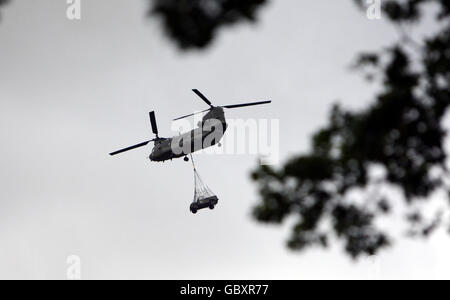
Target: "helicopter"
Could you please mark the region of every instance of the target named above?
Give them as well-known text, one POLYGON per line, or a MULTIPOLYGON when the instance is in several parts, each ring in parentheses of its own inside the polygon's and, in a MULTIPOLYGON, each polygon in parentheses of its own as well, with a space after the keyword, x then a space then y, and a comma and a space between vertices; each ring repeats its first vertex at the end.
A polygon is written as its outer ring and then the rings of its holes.
POLYGON ((192 91, 206 103, 210 107, 208 109, 180 117, 172 121, 175 121, 193 116, 198 114, 207 112, 199 123, 197 128, 181 135, 170 138, 159 137, 156 119, 154 110, 150 112, 149 115, 153 134, 155 134, 155 138, 136 145, 132 146, 110 153, 113 156, 148 145, 149 143, 154 142, 154 146, 149 158, 152 162, 163 162, 174 159, 184 157, 184 161, 189 161, 188 154, 216 145, 220 146, 220 141, 224 134, 228 126, 225 117, 224 108, 229 109, 266 104, 272 103, 269 101, 254 102, 220 106, 214 106, 211 101, 198 90, 194 88, 192 91))

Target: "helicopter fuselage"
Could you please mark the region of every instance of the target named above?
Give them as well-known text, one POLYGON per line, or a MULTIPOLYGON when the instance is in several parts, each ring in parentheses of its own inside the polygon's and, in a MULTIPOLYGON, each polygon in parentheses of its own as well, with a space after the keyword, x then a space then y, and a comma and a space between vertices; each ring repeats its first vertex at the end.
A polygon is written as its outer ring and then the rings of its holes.
POLYGON ((150 161, 161 162, 182 157, 185 157, 191 153, 213 146, 220 142, 227 128, 227 125, 223 108, 219 107, 214 107, 203 117, 201 122, 198 123, 199 127, 190 131, 175 137, 169 138, 160 138, 155 141, 155 145, 149 157, 150 161))
POLYGON ((203 100, 211 108, 195 113, 191 114, 175 119, 178 120, 193 116, 199 113, 207 112, 199 123, 197 128, 183 134, 170 138, 163 138, 159 137, 156 119, 154 110, 149 113, 150 121, 153 133, 156 137, 150 140, 110 153, 113 156, 139 148, 146 146, 151 142, 155 143, 152 152, 148 158, 152 161, 162 162, 164 161, 182 157, 188 160, 187 155, 192 153, 215 145, 219 143, 226 131, 228 126, 225 119, 224 108, 229 109, 245 107, 271 103, 271 101, 265 101, 244 103, 220 106, 214 106, 211 101, 206 98, 199 90, 193 88, 193 92, 203 100))

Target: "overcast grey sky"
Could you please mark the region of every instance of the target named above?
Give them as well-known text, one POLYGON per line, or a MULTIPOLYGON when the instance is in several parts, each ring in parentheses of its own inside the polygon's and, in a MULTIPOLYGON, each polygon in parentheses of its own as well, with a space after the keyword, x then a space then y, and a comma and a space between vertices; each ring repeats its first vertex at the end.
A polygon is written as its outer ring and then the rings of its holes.
MULTIPOLYGON (((290 231, 288 222, 282 227, 263 226, 254 222, 249 214, 258 197, 254 186, 249 179, 249 172, 256 164, 256 157, 196 155, 196 162, 201 175, 221 199, 217 209, 193 216, 188 209, 193 196, 193 176, 191 166, 180 160, 162 164, 152 164, 147 159, 150 147, 112 158, 107 155, 112 150, 142 141, 152 136, 147 112, 156 109, 160 135, 171 136, 171 119, 205 107, 190 91, 191 87, 201 89, 218 105, 271 98, 275 102, 269 107, 256 107, 226 112, 229 118, 278 118, 281 126, 280 151, 282 159, 309 149, 309 136, 325 122, 332 103, 338 99, 349 108, 364 107, 373 97, 377 86, 370 86, 348 68, 356 53, 388 45, 396 38, 395 31, 383 21, 370 21, 349 1, 322 0, 316 1, 292 0, 274 1, 262 11, 258 25, 242 25, 222 31, 213 46, 205 52, 180 53, 163 35, 157 19, 145 17, 148 0, 82 0, 82 21, 66 20, 66 0, 16 0, 2 8, 0 27, 0 202, 0 278, 47 279, 66 279, 66 257, 73 253, 82 258, 82 278, 87 279, 209 279, 264 279, 373 278, 373 265, 368 259, 356 264, 345 256, 339 245, 327 250, 312 250, 300 254, 287 251, 284 243, 290 231)), ((450 242, 444 233, 439 233, 427 242, 400 240, 393 249, 383 252, 377 259, 382 278, 448 278, 450 242)))

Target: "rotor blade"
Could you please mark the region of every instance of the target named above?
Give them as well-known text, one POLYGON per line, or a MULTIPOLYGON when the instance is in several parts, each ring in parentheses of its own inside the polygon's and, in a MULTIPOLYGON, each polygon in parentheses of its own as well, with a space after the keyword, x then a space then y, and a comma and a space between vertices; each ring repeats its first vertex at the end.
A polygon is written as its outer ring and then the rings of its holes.
POLYGON ((260 105, 264 104, 268 104, 272 102, 273 101, 263 101, 261 102, 257 102, 247 103, 232 105, 220 106, 222 107, 230 109, 235 108, 245 107, 250 106, 260 105))
POLYGON ((206 98, 199 90, 195 89, 193 89, 193 92, 196 94, 205 102, 210 106, 212 107, 212 105, 211 101, 206 98))
POLYGON ((152 110, 149 114, 152 128, 153 133, 157 136, 158 136, 158 130, 155 116, 155 112, 153 111, 152 110))
POLYGON ((138 148, 148 145, 151 142, 155 140, 151 140, 146 142, 145 142, 132 146, 110 153, 111 157, 112 156, 125 152, 138 148))
POLYGON ((196 115, 197 114, 203 113, 208 111, 212 109, 206 109, 206 110, 194 113, 180 117, 173 120, 174 121, 175 121, 185 118, 196 115))

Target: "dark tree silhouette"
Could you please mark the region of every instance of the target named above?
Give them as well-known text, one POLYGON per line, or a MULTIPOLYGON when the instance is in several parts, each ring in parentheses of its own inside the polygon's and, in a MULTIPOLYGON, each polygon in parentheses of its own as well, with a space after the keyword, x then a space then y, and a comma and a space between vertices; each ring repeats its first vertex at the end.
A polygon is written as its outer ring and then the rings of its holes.
MULTIPOLYGON (((9 0, 0 0, 0 7, 5 4, 9 2, 9 0)), ((0 14, 0 18, 1 20, 1 16, 0 14)))
POLYGON ((158 16, 162 19, 166 32, 178 45, 181 49, 200 48, 204 48, 210 45, 220 28, 227 25, 231 25, 243 20, 255 21, 257 9, 267 2, 266 0, 150 0, 151 4, 151 9, 150 14, 158 16))
MULTIPOLYGON (((159 17, 162 21, 163 27, 167 35, 183 50, 194 49, 206 49, 213 41, 216 37, 219 29, 223 27, 236 24, 245 21, 255 22, 258 9, 268 2, 268 0, 149 0, 150 4, 150 8, 149 15, 159 17)), ((10 1, 11 0, 0 0, 0 6, 10 1)))
POLYGON ((433 3, 440 8, 436 19, 440 30, 419 43, 404 33, 398 43, 381 52, 362 54, 355 65, 370 74, 370 78, 382 79, 382 90, 372 105, 363 111, 355 112, 347 111, 336 105, 332 110, 328 125, 313 136, 311 153, 293 157, 278 169, 265 166, 258 167, 251 176, 258 183, 261 200, 254 210, 254 216, 258 221, 268 223, 280 223, 293 215, 297 220, 288 243, 290 249, 301 250, 316 245, 327 246, 332 237, 344 242, 346 252, 355 258, 362 254, 373 254, 391 243, 389 233, 378 228, 376 222, 383 216, 392 216, 391 209, 398 197, 380 189, 386 186, 399 188, 402 192, 406 205, 404 222, 409 233, 415 236, 428 236, 441 225, 450 226, 442 218, 442 211, 436 213, 435 217, 425 218, 422 210, 411 209, 416 202, 426 203, 434 192, 444 191, 449 195, 449 172, 444 164, 447 157, 443 147, 446 131, 442 124, 444 116, 450 104, 450 0, 425 0, 389 1, 385 0, 383 8, 384 14, 402 33, 404 26, 420 25, 423 15, 423 6, 433 3), (376 178, 372 171, 375 165, 383 171, 376 178), (365 191, 351 196, 350 192, 356 190, 365 191))

